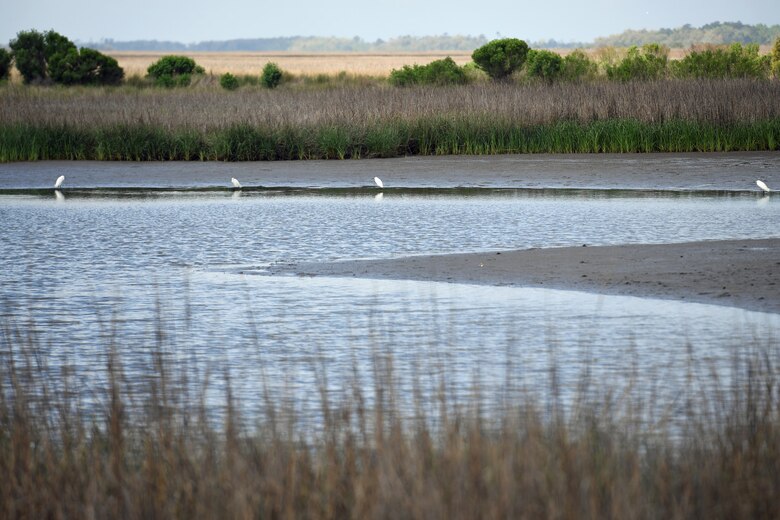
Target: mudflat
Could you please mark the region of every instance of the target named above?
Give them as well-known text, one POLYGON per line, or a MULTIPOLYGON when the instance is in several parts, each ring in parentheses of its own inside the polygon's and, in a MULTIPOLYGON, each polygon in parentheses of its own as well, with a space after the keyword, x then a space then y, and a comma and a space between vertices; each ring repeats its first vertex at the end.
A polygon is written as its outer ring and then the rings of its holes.
POLYGON ((756 179, 762 179, 772 188, 780 188, 780 152, 730 152, 726 153, 638 154, 546 154, 475 156, 424 156, 388 159, 326 161, 235 162, 132 162, 52 161, 0 164, 0 188, 50 188, 61 173, 67 176, 67 188, 133 187, 166 188, 231 187, 230 178, 237 177, 245 187, 341 188, 374 187, 373 176, 381 177, 387 190, 402 188, 500 188, 538 189, 543 188, 664 190, 697 191, 701 190, 760 191, 755 184, 756 179))
POLYGON ((607 246, 591 247, 586 246, 407 257, 394 259, 346 261, 329 263, 304 263, 272 267, 271 274, 296 274, 302 276, 358 277, 420 280, 487 285, 541 287, 678 300, 733 306, 750 310, 780 313, 780 238, 762 239, 707 241, 687 243, 607 246))

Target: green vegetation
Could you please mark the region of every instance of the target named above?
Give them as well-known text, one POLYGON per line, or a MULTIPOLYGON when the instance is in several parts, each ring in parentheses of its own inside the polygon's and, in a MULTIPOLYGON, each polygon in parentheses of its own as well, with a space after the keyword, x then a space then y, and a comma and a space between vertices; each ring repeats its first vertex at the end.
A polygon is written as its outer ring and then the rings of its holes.
POLYGON ((0 98, 0 161, 55 159, 132 160, 272 160, 385 157, 424 154, 664 152, 779 150, 780 134, 780 82, 748 80, 667 80, 660 82, 530 82, 525 84, 491 82, 440 89, 353 85, 326 89, 242 89, 227 97, 221 89, 123 89, 99 90, 74 87, 68 90, 6 86, 0 98))
POLYGON ((694 50, 682 59, 671 63, 672 73, 679 77, 706 78, 751 78, 760 79, 767 78, 771 67, 771 56, 759 56, 758 44, 750 44, 743 46, 736 42, 727 49, 721 48, 707 48, 703 50, 694 50))
POLYGON ((655 80, 665 77, 667 69, 669 49, 657 44, 646 44, 640 49, 634 46, 628 49, 627 55, 618 64, 606 67, 606 73, 608 78, 622 81, 637 80, 655 80))
POLYGON ((124 77, 124 72, 115 59, 104 55, 93 49, 83 48, 79 51, 74 47, 63 53, 56 54, 50 58, 48 66, 51 79, 56 83, 66 85, 119 85, 124 77))
POLYGON ((780 36, 775 41, 772 49, 771 56, 771 62, 772 72, 775 78, 780 78, 780 36))
POLYGON ((51 82, 66 85, 118 85, 125 75, 116 60, 92 49, 84 48, 80 50, 67 38, 53 31, 42 33, 33 30, 19 32, 16 38, 9 43, 16 66, 23 78, 24 83, 44 83, 51 82))
POLYGON ((504 39, 494 40, 475 50, 472 55, 472 59, 477 66, 495 80, 504 80, 522 67, 525 62, 529 49, 527 43, 518 39, 508 38, 504 39))
POLYGON ((266 88, 272 89, 276 88, 281 82, 283 77, 283 73, 279 66, 275 63, 269 62, 263 68, 261 76, 261 82, 266 88))
POLYGON ((529 50, 526 65, 526 72, 528 77, 540 79, 551 83, 561 78, 564 66, 564 60, 559 54, 545 50, 529 50))
POLYGON ((4 48, 0 48, 0 81, 7 80, 10 76, 11 67, 12 61, 12 57, 10 53, 4 48))
POLYGON ((415 85, 450 85, 465 84, 467 81, 466 73, 463 68, 457 65, 452 58, 448 57, 443 59, 433 61, 426 65, 421 65, 405 66, 399 70, 394 70, 390 73, 389 80, 392 85, 401 87, 415 85))
MULTIPOLYGON (((780 517, 776 491, 780 486, 780 408, 775 348, 761 344, 733 346, 734 366, 706 382, 692 375, 668 410, 654 413, 655 399, 582 373, 577 389, 562 389, 554 379, 530 393, 520 388, 527 384, 508 372, 501 401, 487 405, 476 377, 469 397, 455 396, 447 360, 431 375, 415 370, 413 402, 404 407, 402 383, 391 355, 378 348, 369 371, 356 366, 342 388, 329 388, 326 370, 313 360, 311 379, 319 382, 318 399, 268 387, 266 377, 256 381, 258 403, 246 403, 234 395, 230 378, 211 367, 188 369, 177 362, 163 329, 149 340, 148 355, 127 366, 120 338, 98 353, 105 362, 87 384, 69 367, 62 367, 62 382, 46 363, 46 349, 15 323, 4 323, 0 361, 0 515, 4 518, 198 518, 414 518, 425 519, 522 518, 719 519, 780 517), (564 390, 577 393, 570 407, 558 398, 564 390), (300 413, 308 400, 315 418, 300 413), (416 390, 427 386, 438 389, 430 396, 416 390)), ((689 373, 713 373, 708 361, 691 358, 689 373)), ((287 381, 293 376, 285 373, 272 376, 287 381)), ((561 370, 551 362, 551 375, 561 370)))
POLYGON ((248 161, 387 157, 410 155, 473 155, 519 153, 623 153, 780 150, 780 119, 719 125, 675 120, 659 123, 645 123, 629 119, 616 119, 586 123, 563 121, 557 123, 519 126, 503 120, 472 120, 450 117, 446 118, 425 118, 414 121, 390 121, 367 126, 329 125, 277 128, 236 124, 201 132, 183 128, 170 130, 140 124, 120 125, 102 128, 76 128, 65 125, 36 126, 20 124, 0 126, 0 162, 46 160, 156 161, 185 160, 248 161))
POLYGON ((152 78, 156 85, 166 87, 185 86, 190 85, 192 74, 202 74, 205 72, 203 68, 197 65, 194 60, 185 56, 169 55, 163 57, 148 67, 147 72, 148 77, 152 78))
POLYGON ((585 81, 594 79, 598 72, 598 64, 590 58, 581 50, 575 50, 563 58, 563 66, 561 74, 562 79, 569 81, 585 81))
POLYGON ((220 86, 227 90, 236 90, 239 86, 239 81, 237 77, 230 73, 224 73, 220 78, 220 86))

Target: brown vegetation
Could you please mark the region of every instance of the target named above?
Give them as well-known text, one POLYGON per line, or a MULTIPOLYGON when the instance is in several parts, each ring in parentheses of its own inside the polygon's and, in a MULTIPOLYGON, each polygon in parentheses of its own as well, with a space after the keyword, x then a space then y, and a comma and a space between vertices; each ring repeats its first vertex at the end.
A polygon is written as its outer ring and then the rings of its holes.
POLYGON ((227 95, 217 87, 213 89, 135 90, 8 88, 0 97, 0 123, 33 125, 62 124, 85 128, 98 126, 146 124, 165 129, 186 127, 200 130, 244 123, 269 128, 334 124, 353 127, 404 120, 451 117, 460 120, 500 120, 519 125, 545 124, 566 120, 588 122, 615 119, 633 119, 651 123, 680 120, 721 124, 731 122, 747 123, 780 117, 780 83, 745 80, 671 80, 659 82, 618 83, 614 82, 594 82, 579 84, 527 84, 523 85, 479 84, 456 87, 396 89, 382 86, 321 89, 243 89, 227 95))
MULTIPOLYGON (((397 407, 391 357, 376 355, 372 392, 357 381, 340 402, 322 389, 320 425, 302 424, 295 419, 295 403, 278 406, 284 396, 265 394, 265 414, 255 428, 244 427, 239 404, 228 393, 220 422, 204 402, 208 381, 190 382, 170 366, 163 347, 153 348, 146 373, 128 378, 115 351, 107 352, 105 388, 89 390, 90 402, 83 402, 83 388, 53 381, 40 352, 6 329, 0 366, 0 518, 553 518, 777 518, 780 513, 780 404, 774 349, 758 349, 734 362, 734 386, 699 395, 694 380, 666 416, 648 420, 644 398, 583 384, 583 399, 570 408, 558 406, 554 397, 545 407, 515 391, 500 411, 483 411, 478 400, 456 403, 442 390, 438 396, 417 396, 418 402, 439 403, 433 407, 419 406, 413 413, 397 407)), ((552 384, 550 396, 560 391, 552 384)))
MULTIPOLYGON (((305 53, 283 52, 190 52, 180 53, 192 58, 208 72, 219 74, 226 72, 237 74, 260 74, 264 65, 269 62, 277 63, 283 70, 298 75, 337 74, 341 72, 352 74, 375 76, 387 76, 391 70, 412 64, 424 64, 450 55, 460 66, 471 61, 471 53, 462 51, 447 52, 383 53, 305 53)), ((162 52, 150 52, 116 51, 108 53, 116 59, 128 76, 136 75, 145 75, 149 65, 168 53, 162 52)))

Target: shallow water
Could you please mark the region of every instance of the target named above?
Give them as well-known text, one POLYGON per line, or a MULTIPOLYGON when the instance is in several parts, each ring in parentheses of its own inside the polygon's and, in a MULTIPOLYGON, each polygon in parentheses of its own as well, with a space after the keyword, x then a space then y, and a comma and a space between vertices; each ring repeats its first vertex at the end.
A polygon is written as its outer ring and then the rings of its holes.
MULTIPOLYGON (((72 366, 83 389, 103 386, 107 345, 115 339, 132 380, 141 381, 150 371, 152 351, 156 348, 196 373, 229 371, 236 395, 249 407, 260 407, 262 382, 276 395, 294 395, 302 416, 317 415, 317 388, 324 373, 333 393, 347 392, 356 367, 368 388, 377 356, 392 355, 397 381, 407 399, 416 380, 430 396, 443 375, 456 396, 467 396, 474 380, 480 381, 487 405, 497 405, 507 387, 544 391, 559 383, 564 397, 573 395, 582 374, 662 403, 672 403, 693 376, 703 386, 713 384, 711 369, 723 372, 719 384, 728 384, 735 356, 750 350, 777 348, 780 315, 750 312, 727 307, 550 290, 412 282, 257 276, 240 273, 259 272, 272 263, 404 256, 421 254, 576 245, 677 242, 709 239, 779 237, 780 201, 745 194, 712 195, 615 192, 454 191, 443 196, 414 190, 387 190, 379 201, 376 190, 211 192, 86 191, 55 196, 50 192, 0 196, 2 268, 0 272, 0 318, 6 327, 33 328, 55 380, 63 366, 72 366)), ((219 399, 221 383, 214 383, 214 399, 219 399)))

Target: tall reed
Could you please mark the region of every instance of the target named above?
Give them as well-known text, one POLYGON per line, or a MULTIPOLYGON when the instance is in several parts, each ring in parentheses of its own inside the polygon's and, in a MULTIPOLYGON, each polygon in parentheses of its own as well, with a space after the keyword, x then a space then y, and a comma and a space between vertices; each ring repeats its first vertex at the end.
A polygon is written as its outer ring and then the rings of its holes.
POLYGON ((423 154, 449 154, 607 152, 778 150, 780 111, 780 83, 743 80, 672 80, 659 82, 534 85, 506 85, 484 84, 454 87, 396 89, 377 87, 348 87, 309 91, 296 90, 219 92, 195 90, 123 90, 77 89, 57 90, 11 87, 0 90, 0 161, 55 159, 135 160, 255 160, 357 158, 423 154))
POLYGON ((376 354, 373 373, 354 376, 374 381, 371 391, 356 382, 343 400, 335 400, 321 384, 321 424, 315 433, 296 419, 294 402, 286 406, 283 397, 259 389, 266 405, 263 417, 250 428, 242 417, 242 404, 232 397, 228 378, 221 413, 215 416, 204 399, 215 379, 189 380, 170 363, 161 332, 151 342, 147 372, 130 378, 124 368, 119 339, 105 349, 104 384, 95 388, 90 401, 67 370, 56 381, 34 335, 5 328, 0 346, 0 516, 4 518, 89 517, 134 518, 380 518, 777 518, 780 513, 780 400, 775 350, 747 346, 753 353, 734 361, 733 383, 690 404, 695 390, 680 396, 678 423, 645 420, 641 399, 631 395, 622 398, 606 385, 590 389, 574 408, 551 407, 517 393, 500 412, 484 413, 478 399, 452 404, 443 380, 440 395, 416 397, 440 402, 435 413, 420 405, 412 415, 396 406, 392 357, 376 354))

